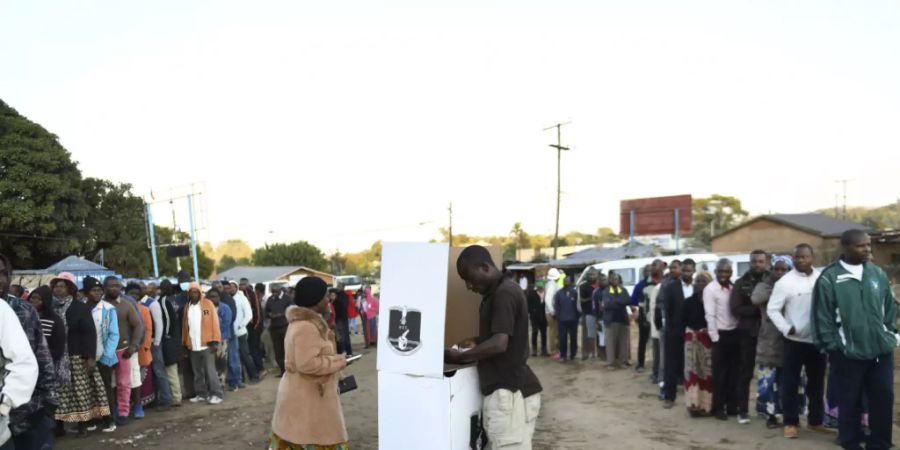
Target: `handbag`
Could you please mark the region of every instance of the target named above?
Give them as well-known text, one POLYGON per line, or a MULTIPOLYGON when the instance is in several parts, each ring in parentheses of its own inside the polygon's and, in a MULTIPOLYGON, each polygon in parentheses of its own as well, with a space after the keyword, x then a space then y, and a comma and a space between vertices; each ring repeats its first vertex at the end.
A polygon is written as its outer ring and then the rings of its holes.
POLYGON ((339 393, 343 394, 357 389, 358 387, 355 376, 351 375, 343 378, 339 381, 339 393))

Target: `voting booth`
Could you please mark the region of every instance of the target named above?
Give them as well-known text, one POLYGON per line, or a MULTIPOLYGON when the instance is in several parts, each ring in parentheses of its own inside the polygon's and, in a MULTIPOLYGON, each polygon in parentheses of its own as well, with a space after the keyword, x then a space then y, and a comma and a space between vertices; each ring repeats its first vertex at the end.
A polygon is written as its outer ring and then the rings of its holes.
MULTIPOLYGON (((478 334, 480 296, 467 290, 456 270, 456 261, 462 249, 439 243, 385 243, 382 250, 380 310, 378 333, 378 390, 379 448, 393 450, 468 450, 475 445, 482 401, 476 366, 448 366, 444 364, 444 349, 478 334)), ((502 261, 499 247, 489 248, 496 265, 502 261)))

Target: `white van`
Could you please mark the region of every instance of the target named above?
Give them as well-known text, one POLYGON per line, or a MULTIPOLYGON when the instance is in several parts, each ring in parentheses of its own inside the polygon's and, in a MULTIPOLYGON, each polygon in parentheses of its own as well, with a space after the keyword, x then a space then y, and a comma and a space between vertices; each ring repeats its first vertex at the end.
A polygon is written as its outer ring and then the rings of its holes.
POLYGON ((661 260, 667 263, 677 259, 682 260, 689 258, 694 260, 698 271, 706 271, 713 272, 719 257, 712 253, 702 253, 698 254, 689 254, 662 256, 645 258, 624 259, 595 264, 584 269, 577 281, 578 284, 585 278, 590 267, 601 271, 605 274, 615 273, 621 276, 622 280, 622 285, 631 293, 634 287, 641 279, 643 267, 647 266, 657 259, 661 260))

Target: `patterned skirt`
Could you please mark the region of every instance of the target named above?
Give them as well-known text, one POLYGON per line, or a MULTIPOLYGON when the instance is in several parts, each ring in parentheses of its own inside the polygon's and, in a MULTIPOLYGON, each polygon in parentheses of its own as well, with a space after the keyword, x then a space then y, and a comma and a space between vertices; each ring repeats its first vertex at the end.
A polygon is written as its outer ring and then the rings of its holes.
POLYGON ((349 444, 346 442, 338 444, 332 445, 300 444, 295 444, 282 439, 278 435, 271 431, 268 450, 349 450, 349 444))
POLYGON ((688 327, 684 333, 685 349, 684 372, 684 381, 686 405, 689 411, 710 414, 712 406, 712 342, 706 331, 696 331, 688 327))
POLYGON ((140 369, 142 384, 140 389, 141 401, 142 406, 146 406, 153 402, 156 398, 154 385, 153 373, 150 366, 142 367, 140 369))
POLYGON ((88 377, 82 356, 70 355, 71 373, 71 383, 58 385, 59 401, 59 406, 55 413, 55 419, 63 422, 72 423, 83 422, 98 418, 110 416, 110 410, 105 387, 99 371, 95 370, 92 375, 88 377))

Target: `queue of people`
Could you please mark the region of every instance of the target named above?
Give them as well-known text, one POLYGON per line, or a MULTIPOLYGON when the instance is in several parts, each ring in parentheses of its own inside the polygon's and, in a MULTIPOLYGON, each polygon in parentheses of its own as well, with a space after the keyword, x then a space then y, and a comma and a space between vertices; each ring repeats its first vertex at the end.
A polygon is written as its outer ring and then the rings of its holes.
POLYGON ((893 391, 893 351, 900 343, 897 327, 897 305, 886 273, 871 261, 871 238, 862 230, 850 230, 841 235, 842 256, 822 270, 813 267, 815 248, 800 242, 790 255, 771 255, 761 249, 751 252, 749 270, 733 282, 734 265, 726 257, 717 262, 714 273, 698 272, 693 260, 655 261, 643 269, 643 276, 629 297, 615 271, 605 274, 589 271, 580 287, 554 269, 541 288, 527 282, 525 294, 532 328, 531 351, 568 363, 576 358, 579 326, 582 334, 582 360, 600 356, 611 371, 632 365, 631 326, 638 328, 636 372, 644 372, 648 344, 652 346, 651 382, 659 384, 663 409, 674 408, 679 385, 683 387, 687 412, 693 418, 714 417, 725 422, 733 417, 742 425, 751 423, 750 388, 755 376, 757 397, 754 410, 769 428, 782 428, 785 439, 801 436, 801 416, 805 415, 807 432, 837 434, 837 442, 845 449, 889 449, 892 445, 893 391), (547 329, 558 329, 557 348, 550 342, 552 354, 547 352, 547 329), (560 289, 555 281, 562 277, 566 278, 560 289))

